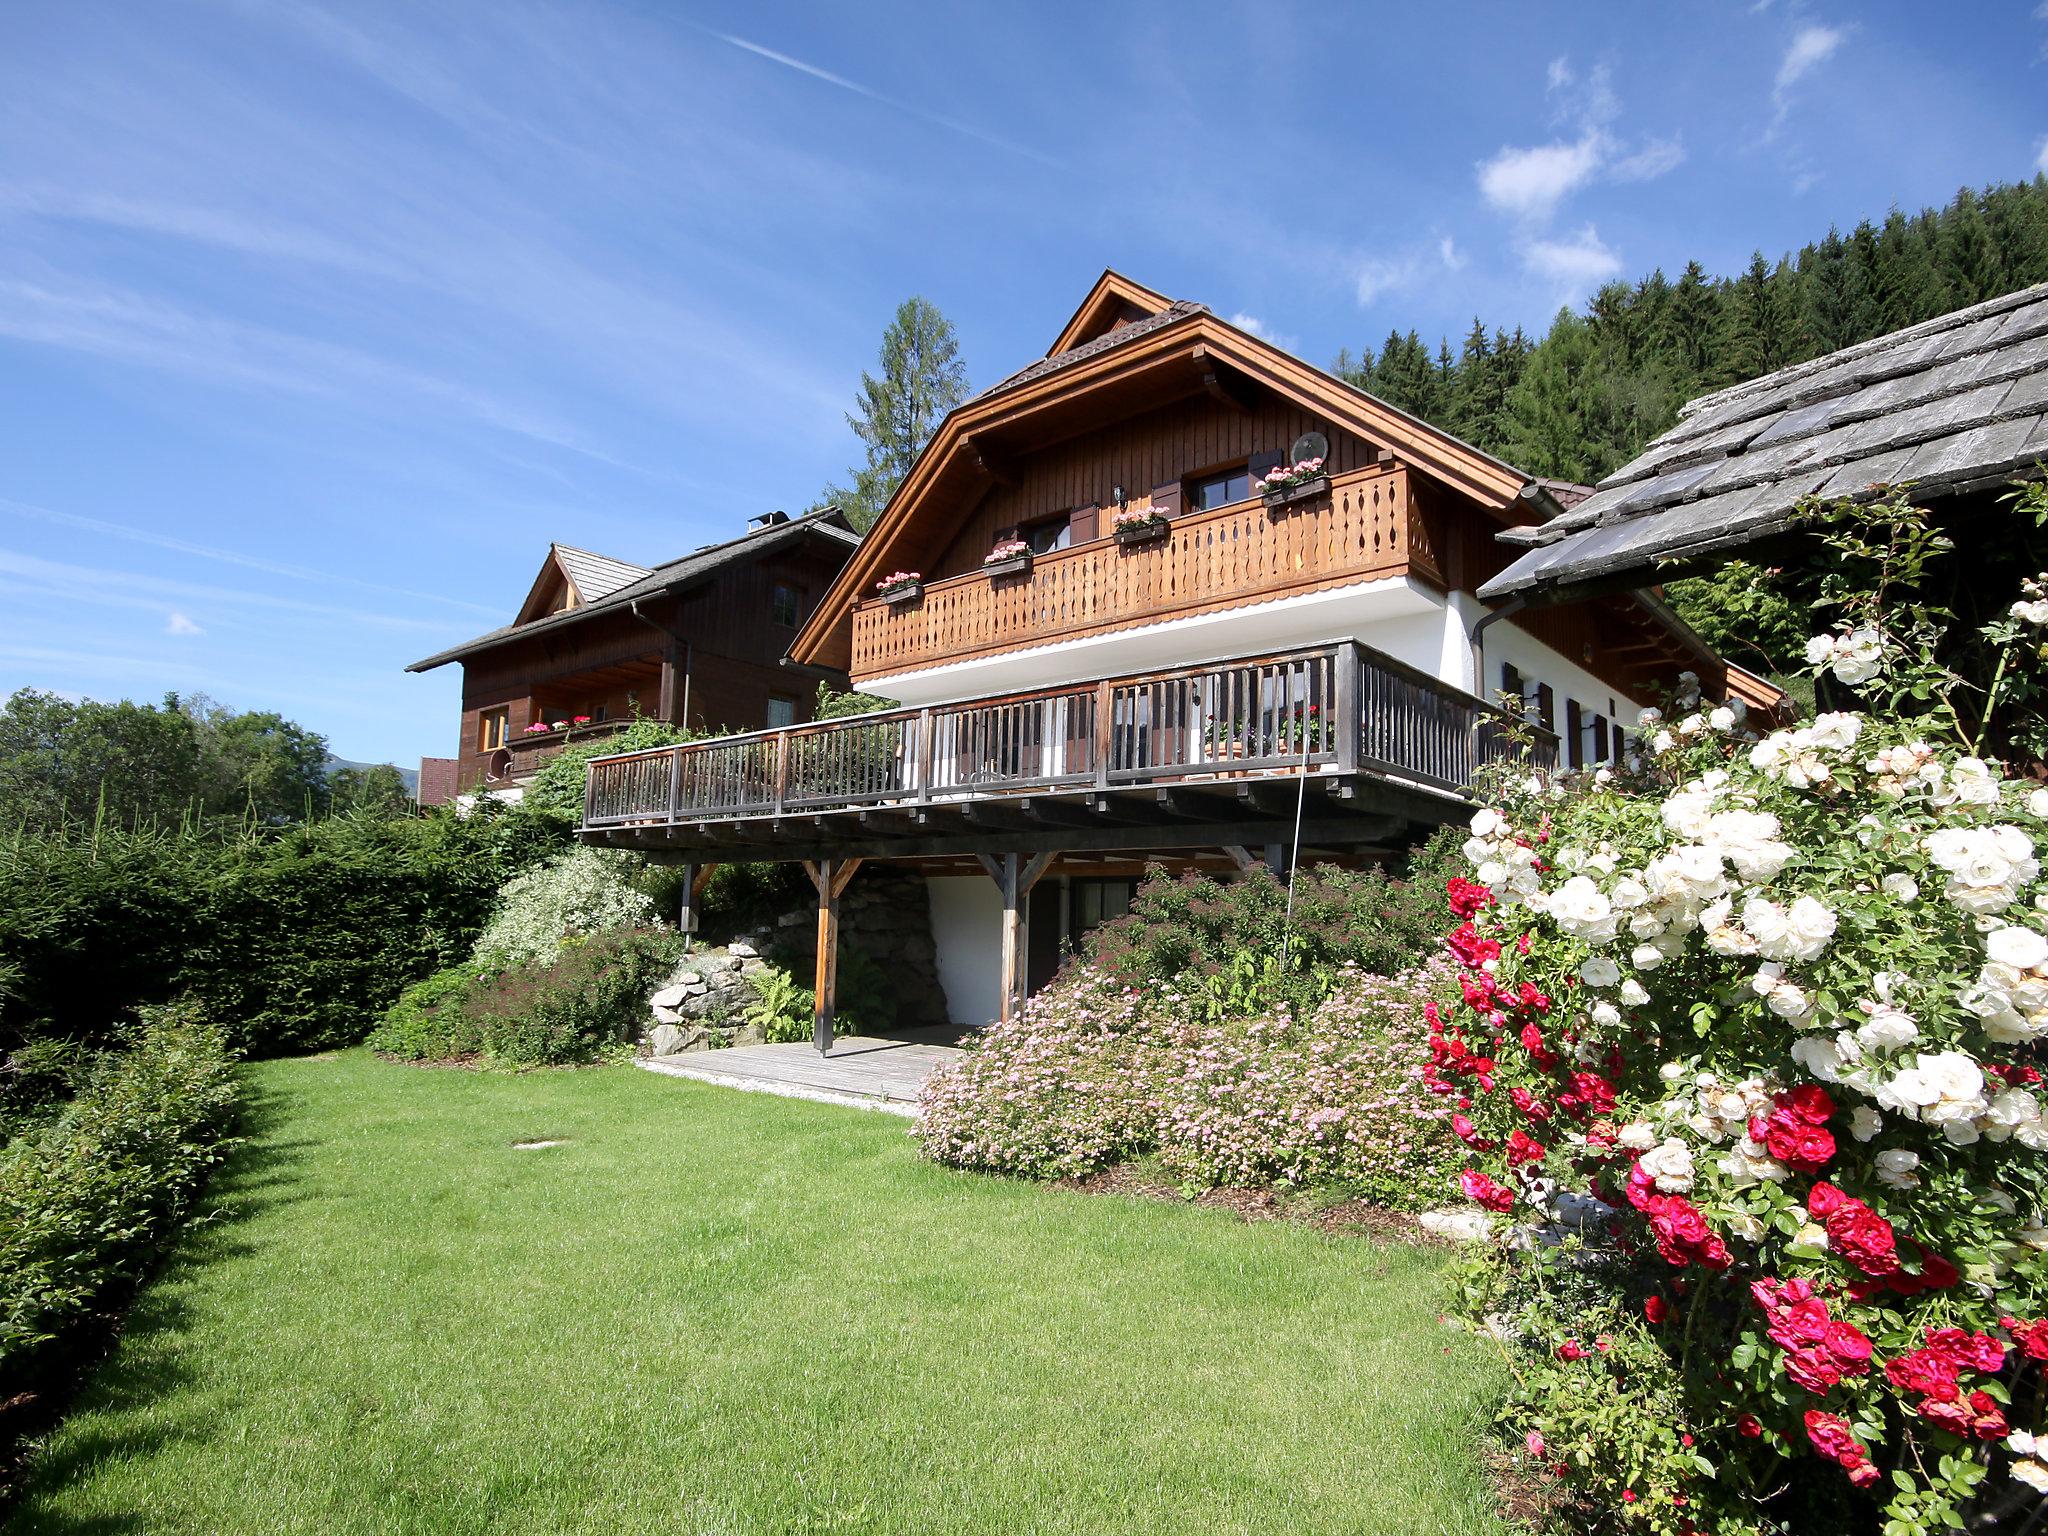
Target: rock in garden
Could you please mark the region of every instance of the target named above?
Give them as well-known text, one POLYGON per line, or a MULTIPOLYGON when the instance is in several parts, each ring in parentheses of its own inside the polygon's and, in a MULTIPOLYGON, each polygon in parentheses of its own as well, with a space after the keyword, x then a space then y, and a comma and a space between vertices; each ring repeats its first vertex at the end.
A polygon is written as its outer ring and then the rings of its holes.
POLYGON ((1485 1240, 1491 1231, 1491 1219, 1485 1212, 1470 1208, 1446 1208, 1422 1212, 1418 1220, 1424 1229, 1452 1241, 1472 1242, 1485 1240))
POLYGON ((685 1049, 685 1031, 674 1024, 665 1023, 656 1026, 650 1033, 650 1049, 653 1056, 660 1057, 676 1054, 685 1049))

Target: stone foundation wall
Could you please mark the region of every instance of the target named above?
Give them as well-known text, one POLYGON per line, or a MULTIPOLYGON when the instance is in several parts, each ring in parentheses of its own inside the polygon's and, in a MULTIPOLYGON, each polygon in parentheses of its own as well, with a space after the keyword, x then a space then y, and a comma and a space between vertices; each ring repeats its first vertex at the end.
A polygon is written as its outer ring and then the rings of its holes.
MULTIPOLYGON (((843 1032, 869 1032, 947 1023, 948 1012, 939 979, 929 900, 923 877, 877 864, 862 867, 841 897, 838 1000, 843 1032)), ((754 1000, 753 980, 775 964, 787 968, 801 986, 811 986, 815 944, 815 898, 779 915, 772 926, 744 935, 725 946, 701 946, 680 964, 651 997, 643 1044, 650 1054, 663 1055, 760 1042, 761 1032, 741 1019, 754 1000)))

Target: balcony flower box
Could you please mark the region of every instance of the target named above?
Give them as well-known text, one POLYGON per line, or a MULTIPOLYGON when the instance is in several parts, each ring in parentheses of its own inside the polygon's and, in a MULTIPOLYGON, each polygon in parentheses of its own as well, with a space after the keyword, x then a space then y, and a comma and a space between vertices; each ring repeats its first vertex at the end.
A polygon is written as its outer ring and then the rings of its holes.
POLYGON ((922 573, 899 571, 886 576, 876 583, 876 591, 883 601, 893 607, 911 603, 921 598, 924 589, 922 573))
POLYGON ((1111 520, 1111 532, 1117 543, 1126 548, 1151 543, 1165 538, 1170 532, 1171 522, 1162 511, 1152 507, 1124 508, 1117 512, 1111 520))
POLYGON ((1034 552, 1028 544, 1020 540, 1009 540, 998 544, 984 557, 983 568, 992 580, 1028 573, 1032 567, 1034 552))
POLYGON ((1275 469, 1259 483, 1267 510, 1273 511, 1326 494, 1331 486, 1324 458, 1313 458, 1275 469))

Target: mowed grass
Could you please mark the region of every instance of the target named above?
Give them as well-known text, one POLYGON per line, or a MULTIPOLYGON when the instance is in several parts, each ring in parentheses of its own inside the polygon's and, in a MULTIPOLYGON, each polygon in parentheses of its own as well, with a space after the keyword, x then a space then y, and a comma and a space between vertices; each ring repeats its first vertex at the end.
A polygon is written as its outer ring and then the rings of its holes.
POLYGON ((41 1457, 7 1528, 12 1533, 322 1533, 1066 1533, 1496 1533, 1476 1450, 1490 1368, 1476 1347, 1438 1323, 1440 1255, 1166 1203, 1102 1197, 954 1173, 920 1160, 900 1119, 698 1085, 625 1068, 506 1076, 412 1069, 355 1053, 253 1066, 252 1136, 214 1190, 213 1212, 139 1301, 121 1343, 41 1457))

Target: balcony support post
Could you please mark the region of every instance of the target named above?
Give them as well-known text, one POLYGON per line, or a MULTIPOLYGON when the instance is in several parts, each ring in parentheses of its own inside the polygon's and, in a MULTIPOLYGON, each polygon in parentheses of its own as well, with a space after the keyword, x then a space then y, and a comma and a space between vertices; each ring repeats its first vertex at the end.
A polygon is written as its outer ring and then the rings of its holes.
POLYGON ((1113 755, 1114 739, 1113 721, 1114 717, 1115 689, 1112 681, 1107 679, 1098 683, 1095 706, 1094 765, 1095 783, 1099 789, 1106 788, 1113 755))
POLYGON ((864 860, 860 858, 803 861, 819 897, 815 958, 814 1015, 814 1044, 821 1055, 829 1054, 833 1040, 836 1016, 836 990, 840 896, 864 860))
POLYGON ((1348 775, 1358 772, 1363 727, 1360 692, 1361 658, 1357 641, 1346 641, 1338 649, 1333 712, 1337 724, 1335 746, 1338 773, 1348 775))
POLYGON ((997 856, 978 853, 977 859, 999 888, 1003 903, 1000 969, 1002 988, 1000 1020, 1006 1024, 1018 1015, 1028 994, 1029 896, 1056 855, 1048 850, 1027 859, 1015 852, 997 856))

